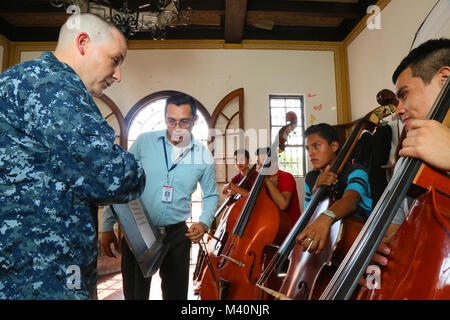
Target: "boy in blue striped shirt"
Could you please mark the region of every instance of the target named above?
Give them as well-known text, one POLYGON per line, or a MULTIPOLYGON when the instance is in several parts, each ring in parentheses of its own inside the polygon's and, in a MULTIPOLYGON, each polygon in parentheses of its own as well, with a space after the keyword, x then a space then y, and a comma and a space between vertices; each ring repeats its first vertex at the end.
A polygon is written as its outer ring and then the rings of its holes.
POLYGON ((304 251, 319 253, 323 248, 328 236, 332 223, 349 215, 356 213, 365 215, 369 215, 372 209, 372 204, 369 180, 367 172, 362 166, 348 163, 344 167, 339 176, 336 173, 328 171, 335 160, 339 146, 337 131, 331 126, 325 123, 321 123, 310 127, 305 131, 306 143, 306 149, 311 162, 314 169, 307 173, 305 180, 305 201, 304 206, 307 207, 312 196, 320 185, 334 186, 335 199, 338 199, 311 224, 306 227, 297 237, 297 242, 301 243, 304 251))

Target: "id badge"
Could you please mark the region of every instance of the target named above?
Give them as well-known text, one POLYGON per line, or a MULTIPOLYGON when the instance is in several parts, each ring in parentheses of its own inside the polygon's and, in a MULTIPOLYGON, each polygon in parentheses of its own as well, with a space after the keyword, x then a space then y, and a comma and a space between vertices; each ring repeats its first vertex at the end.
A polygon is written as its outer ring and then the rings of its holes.
POLYGON ((162 202, 169 203, 173 202, 172 201, 173 195, 173 187, 171 186, 163 186, 162 191, 162 202))

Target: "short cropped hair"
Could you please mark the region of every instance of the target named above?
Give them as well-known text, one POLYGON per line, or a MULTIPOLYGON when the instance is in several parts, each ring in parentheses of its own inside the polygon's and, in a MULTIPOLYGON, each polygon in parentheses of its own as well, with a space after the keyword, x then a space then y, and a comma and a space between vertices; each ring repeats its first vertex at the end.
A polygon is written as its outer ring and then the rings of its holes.
POLYGON ((58 46, 67 47, 76 37, 80 32, 86 32, 93 43, 100 44, 112 39, 112 30, 116 29, 124 37, 125 42, 126 39, 122 32, 113 24, 94 14, 88 13, 83 13, 79 14, 74 14, 69 17, 60 29, 58 41, 58 46))
POLYGON ((445 66, 450 66, 450 39, 444 38, 436 39, 429 40, 411 51, 401 62, 393 74, 392 80, 395 85, 400 74, 409 67, 411 68, 413 77, 420 77, 425 84, 429 84, 434 76, 438 71, 441 68, 445 66))
POLYGON ((234 156, 236 156, 238 154, 244 154, 247 159, 251 158, 250 157, 249 151, 245 149, 238 149, 234 152, 234 156))
POLYGON ((338 135, 336 129, 332 126, 326 123, 318 123, 320 124, 309 126, 305 132, 305 138, 312 134, 317 134, 322 138, 326 140, 331 145, 334 141, 339 142, 338 137, 338 135))
POLYGON ((195 101, 192 97, 186 94, 180 93, 182 94, 177 94, 170 97, 166 100, 165 111, 165 116, 167 113, 167 108, 169 104, 173 104, 177 106, 180 106, 186 104, 190 105, 192 117, 195 118, 197 111, 197 109, 195 101))

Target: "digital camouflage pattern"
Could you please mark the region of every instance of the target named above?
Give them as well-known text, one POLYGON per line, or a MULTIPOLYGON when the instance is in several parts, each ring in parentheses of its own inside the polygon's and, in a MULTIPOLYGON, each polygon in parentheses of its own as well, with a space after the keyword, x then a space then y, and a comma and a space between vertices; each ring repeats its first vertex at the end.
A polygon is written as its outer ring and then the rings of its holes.
POLYGON ((103 118, 91 96, 79 77, 70 66, 58 61, 52 53, 46 51, 40 58, 14 66, 0 75, 0 299, 87 299, 96 297, 97 255, 97 206, 118 202, 128 202, 141 194, 145 185, 145 176, 140 163, 130 154, 114 143, 115 132, 103 118))

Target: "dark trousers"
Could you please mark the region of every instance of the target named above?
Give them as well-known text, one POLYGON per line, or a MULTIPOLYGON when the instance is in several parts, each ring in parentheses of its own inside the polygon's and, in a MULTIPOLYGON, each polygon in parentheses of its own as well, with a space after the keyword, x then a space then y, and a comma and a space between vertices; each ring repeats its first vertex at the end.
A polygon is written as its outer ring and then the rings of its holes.
MULTIPOLYGON (((187 232, 187 227, 185 223, 180 223, 167 228, 167 234, 165 238, 165 242, 169 248, 159 270, 161 279, 162 296, 164 300, 186 300, 188 291, 189 279, 189 263, 191 242, 185 235, 187 232)), ((124 238, 122 241, 122 259, 121 263, 123 283, 123 289, 125 300, 148 300, 150 290, 151 278, 144 278, 134 256, 130 250, 124 238)))

